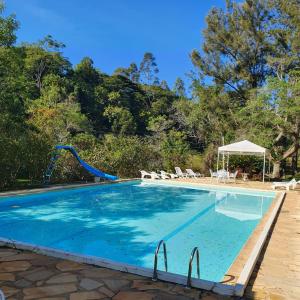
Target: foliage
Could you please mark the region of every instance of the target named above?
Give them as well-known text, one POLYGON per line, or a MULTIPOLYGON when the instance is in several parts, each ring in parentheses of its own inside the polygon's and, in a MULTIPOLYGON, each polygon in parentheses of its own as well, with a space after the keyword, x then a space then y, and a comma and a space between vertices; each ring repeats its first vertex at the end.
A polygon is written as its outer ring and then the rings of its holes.
MULTIPOLYGON (((282 170, 297 172, 297 155, 299 151, 300 131, 300 5, 298 0, 249 0, 241 2, 227 0, 225 9, 212 8, 206 19, 207 26, 203 33, 204 37, 202 49, 191 52, 191 59, 195 68, 190 74, 192 99, 188 98, 184 81, 178 77, 172 91, 165 80, 158 78, 159 70, 155 55, 146 51, 140 63, 132 62, 129 66, 116 68, 114 74, 109 75, 96 68, 91 58, 85 56, 78 65, 74 66, 63 55, 64 44, 48 35, 41 41, 16 45, 16 31, 19 25, 14 15, 4 16, 4 5, 0 0, 0 167, 2 171, 0 179, 0 189, 8 188, 21 178, 33 182, 41 179, 54 146, 58 143, 73 144, 87 162, 104 171, 124 177, 137 177, 140 169, 173 171, 174 166, 189 167, 205 172, 216 165, 216 149, 223 142, 228 143, 244 139, 248 139, 270 149, 274 169, 273 173, 277 178, 282 170), (292 166, 286 166, 292 160, 292 166)), ((67 151, 60 160, 54 174, 56 181, 87 180, 91 177, 67 151)), ((251 172, 260 172, 261 160, 244 158, 231 159, 231 166, 235 168, 242 166, 251 172)))

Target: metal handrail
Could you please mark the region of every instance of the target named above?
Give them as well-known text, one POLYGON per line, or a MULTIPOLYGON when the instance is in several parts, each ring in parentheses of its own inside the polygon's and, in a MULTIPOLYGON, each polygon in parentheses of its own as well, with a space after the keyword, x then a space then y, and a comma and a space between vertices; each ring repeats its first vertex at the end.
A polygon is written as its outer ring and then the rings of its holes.
POLYGON ((200 263, 199 265, 200 260, 200 256, 198 247, 195 247, 192 252, 190 258, 189 263, 189 267, 188 272, 187 283, 186 285, 189 289, 191 286, 191 282, 192 272, 193 260, 196 253, 197 263, 197 275, 200 280, 200 263))
POLYGON ((155 252, 154 262, 154 266, 152 280, 155 281, 157 280, 158 276, 157 270, 158 264, 158 255, 161 245, 163 245, 164 257, 165 270, 167 273, 168 269, 167 262, 167 257, 166 244, 163 239, 158 243, 158 245, 155 252))

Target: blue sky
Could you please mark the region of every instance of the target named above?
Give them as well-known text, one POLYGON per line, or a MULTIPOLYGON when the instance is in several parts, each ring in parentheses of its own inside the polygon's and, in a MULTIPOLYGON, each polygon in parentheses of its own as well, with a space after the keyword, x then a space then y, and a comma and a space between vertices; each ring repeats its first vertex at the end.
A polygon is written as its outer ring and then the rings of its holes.
POLYGON ((205 17, 212 6, 224 7, 225 0, 172 0, 154 0, 150 1, 142 0, 28 0, 6 0, 6 14, 15 13, 20 23, 20 28, 18 32, 18 43, 25 41, 32 42, 42 39, 45 35, 51 34, 54 38, 66 44, 64 51, 64 56, 68 57, 73 64, 77 64, 85 55, 92 58, 96 67, 102 71, 110 74, 119 66, 127 67, 132 61, 139 64, 145 52, 151 52, 155 55, 160 72, 159 77, 166 80, 171 87, 177 75, 184 78, 186 73, 190 71, 192 67, 188 54, 194 49, 200 49, 202 41, 201 32, 205 27, 205 17))

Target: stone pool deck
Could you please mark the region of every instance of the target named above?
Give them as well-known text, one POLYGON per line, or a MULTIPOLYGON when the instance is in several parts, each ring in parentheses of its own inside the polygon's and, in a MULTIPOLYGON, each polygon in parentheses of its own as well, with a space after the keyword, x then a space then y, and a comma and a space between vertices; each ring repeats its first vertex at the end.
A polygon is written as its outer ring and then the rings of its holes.
MULTIPOLYGON (((157 300, 161 299, 172 300, 204 299, 208 300, 219 299, 234 299, 230 297, 220 296, 210 292, 193 289, 186 289, 182 286, 174 284, 161 282, 154 282, 144 277, 93 266, 45 256, 25 251, 0 247, 0 287, 8 300, 31 299, 56 300, 112 299, 117 300, 157 300)), ((272 232, 268 239, 250 280, 243 299, 300 299, 300 190, 299 185, 297 190, 288 192, 272 232)), ((270 183, 250 182, 239 181, 235 184, 229 184, 233 186, 270 190, 270 183)), ((202 184, 217 184, 206 178, 188 180, 191 182, 202 184)))

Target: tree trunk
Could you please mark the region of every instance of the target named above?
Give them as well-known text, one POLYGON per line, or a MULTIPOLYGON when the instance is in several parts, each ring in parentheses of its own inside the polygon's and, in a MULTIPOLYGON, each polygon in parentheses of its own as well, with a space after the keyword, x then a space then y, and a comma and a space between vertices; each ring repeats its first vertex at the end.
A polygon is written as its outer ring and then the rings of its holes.
POLYGON ((273 166, 273 171, 272 178, 280 178, 280 174, 281 162, 279 161, 274 161, 273 166))

